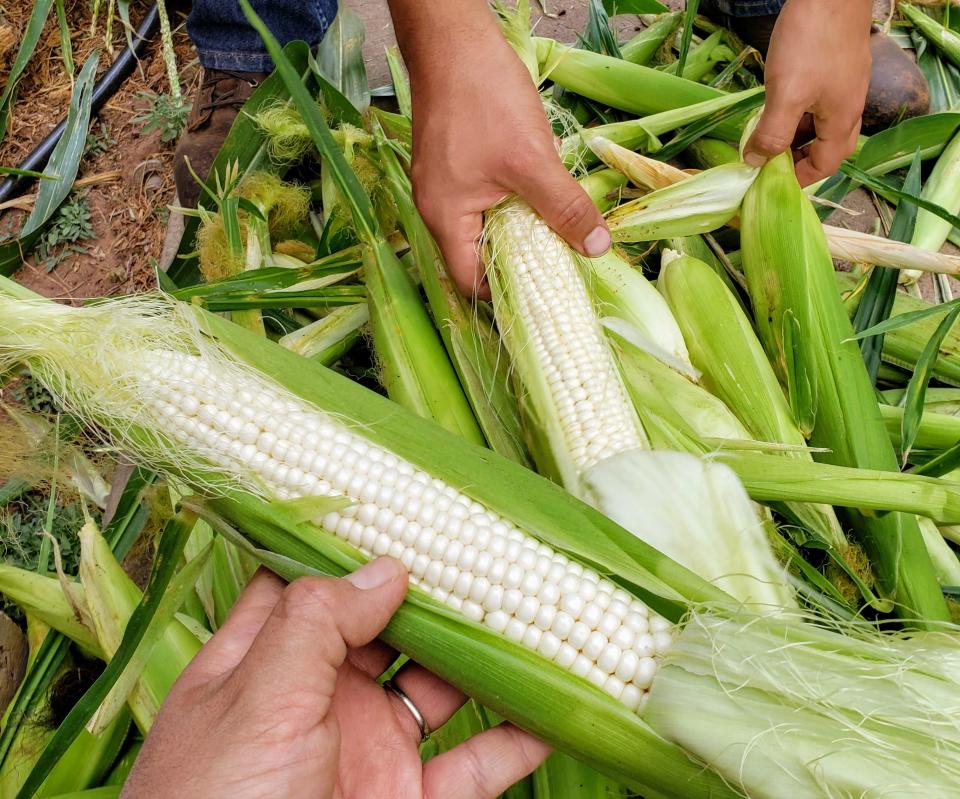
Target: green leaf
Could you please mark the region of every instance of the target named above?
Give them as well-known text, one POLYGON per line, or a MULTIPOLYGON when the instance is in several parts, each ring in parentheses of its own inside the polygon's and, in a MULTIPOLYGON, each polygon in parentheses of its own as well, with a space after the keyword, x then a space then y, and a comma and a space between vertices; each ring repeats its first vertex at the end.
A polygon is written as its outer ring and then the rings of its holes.
POLYGON ((960 128, 960 112, 946 112, 938 114, 932 114, 908 119, 893 127, 874 135, 865 143, 855 161, 856 167, 873 175, 881 175, 909 165, 918 148, 924 160, 937 156, 960 128))
POLYGON ((4 137, 11 108, 15 100, 18 83, 32 56, 43 30, 54 0, 35 0, 32 12, 22 36, 18 50, 10 69, 3 92, 0 96, 0 142, 4 137))
MULTIPOLYGON (((854 330, 859 333, 886 320, 893 309, 899 276, 899 270, 877 266, 872 270, 853 320, 854 330)), ((912 237, 918 210, 916 205, 908 200, 898 204, 889 235, 890 239, 909 243, 912 237)), ((883 346, 883 335, 861 339, 861 352, 872 383, 876 384, 883 346)), ((904 184, 904 192, 918 196, 921 189, 921 158, 918 150, 904 184)))
POLYGON ((73 186, 85 148, 91 110, 92 94, 98 61, 98 54, 95 50, 88 58, 75 83, 64 131, 46 164, 45 172, 57 175, 56 179, 41 182, 36 201, 17 238, 0 245, 0 274, 9 275, 18 269, 57 208, 69 194, 73 186))
POLYGON ((922 417, 925 394, 938 356, 941 344, 960 315, 960 304, 953 304, 948 314, 939 324, 934 334, 927 343, 923 350, 908 384, 903 400, 904 413, 901 424, 901 447, 903 463, 906 462, 916 439, 922 417))
POLYGON ((61 55, 66 73, 72 77, 75 70, 71 38, 71 34, 65 8, 65 0, 56 0, 56 14, 60 36, 61 55))
POLYGON ((409 82, 398 47, 388 47, 386 51, 386 58, 398 106, 401 114, 408 118, 412 118, 412 101, 409 82))
POLYGON ((32 178, 43 180, 56 180, 59 176, 36 171, 0 166, 0 174, 32 178))
POLYGON ((680 130, 669 143, 651 154, 658 160, 665 161, 677 156, 697 140, 709 134, 716 128, 731 120, 743 118, 745 114, 765 103, 765 91, 757 91, 741 100, 701 119, 680 130))
POLYGON ((59 759, 83 729, 103 701, 134 655, 152 620, 160 607, 169 584, 175 573, 184 547, 193 527, 192 520, 179 516, 168 522, 159 540, 152 572, 141 602, 134 611, 125 630, 123 638, 113 658, 99 677, 70 711, 43 751, 17 795, 17 799, 29 799, 33 797, 59 759))
POLYGON ((876 177, 848 162, 844 162, 840 168, 843 173, 857 182, 887 198, 892 197, 899 201, 908 201, 948 222, 955 227, 960 226, 960 217, 950 213, 941 206, 914 195, 901 190, 890 181, 876 177))
POLYGON ((579 37, 581 45, 586 49, 618 58, 622 58, 618 42, 610 26, 610 20, 600 0, 589 0, 588 9, 588 20, 583 35, 579 37))
POLYGON ((866 337, 887 333, 905 327, 928 317, 950 311, 960 303, 960 297, 949 302, 920 309, 901 314, 865 330, 853 336, 851 340, 859 340, 866 337))
POLYGON ((332 85, 362 114, 370 105, 370 90, 363 58, 364 26, 360 17, 348 8, 342 7, 317 49, 317 61, 321 72, 332 85))
POLYGON ((687 56, 689 52, 693 31, 693 27, 699 4, 699 0, 687 0, 685 7, 684 18, 679 54, 676 69, 676 74, 682 76, 685 68, 687 56))
POLYGON ((607 14, 612 17, 625 14, 659 14, 668 11, 668 8, 656 0, 603 0, 603 6, 607 14))

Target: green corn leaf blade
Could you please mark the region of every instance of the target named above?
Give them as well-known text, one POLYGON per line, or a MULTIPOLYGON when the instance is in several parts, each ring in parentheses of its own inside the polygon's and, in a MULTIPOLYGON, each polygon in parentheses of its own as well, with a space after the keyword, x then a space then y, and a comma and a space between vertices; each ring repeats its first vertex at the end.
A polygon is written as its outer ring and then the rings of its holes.
POLYGON ((960 112, 948 111, 908 119, 869 138, 854 161, 856 167, 873 175, 882 175, 909 165, 918 149, 924 160, 938 156, 960 128, 960 112))
POLYGON ((677 64, 677 74, 683 75, 693 33, 693 27, 699 5, 699 0, 687 0, 685 6, 683 26, 677 64))
POLYGON ((167 588, 175 573, 183 550, 192 528, 192 521, 177 516, 168 523, 158 543, 152 572, 142 600, 129 620, 121 643, 114 656, 101 675, 69 712, 44 750, 18 794, 16 799, 31 799, 64 753, 80 733, 101 704, 134 655, 162 601, 167 588))
POLYGON ((907 3, 899 3, 899 10, 941 53, 955 64, 960 65, 960 35, 940 23, 927 14, 920 8, 907 3))
POLYGON ((72 77, 75 70, 74 63, 70 29, 66 14, 65 4, 64 0, 56 0, 55 8, 60 36, 61 57, 64 64, 65 71, 72 77))
POLYGON ((617 58, 623 58, 619 45, 610 25, 610 20, 601 0, 588 0, 588 18, 584 32, 579 37, 580 45, 586 49, 617 58))
POLYGON ((29 19, 22 35, 17 53, 10 67, 2 94, 0 94, 0 141, 3 141, 12 106, 15 101, 18 84, 32 56, 41 36, 54 0, 36 0, 29 19))
MULTIPOLYGON (((893 309, 899 277, 898 270, 881 267, 876 267, 871 273, 853 320, 854 330, 859 333, 886 320, 893 309)), ((918 210, 914 202, 904 201, 897 206, 888 238, 908 243, 912 238, 918 210)), ((861 339, 861 352, 871 380, 875 385, 880 366, 883 344, 883 335, 861 339)), ((904 185, 905 192, 918 196, 922 187, 920 174, 921 160, 918 151, 908 172, 904 185)))
POLYGON ((955 65, 940 57, 922 36, 913 30, 911 37, 916 55, 917 65, 927 82, 930 92, 930 113, 938 113, 956 108, 960 98, 960 72, 955 65))
POLYGON ((361 285, 345 285, 305 291, 294 291, 290 290, 248 293, 237 293, 206 297, 195 297, 192 302, 197 305, 215 312, 286 308, 330 308, 365 302, 368 297, 368 288, 361 285))
POLYGON ((945 312, 951 312, 960 302, 960 298, 944 303, 906 312, 893 317, 883 322, 877 324, 851 337, 852 340, 859 340, 866 337, 879 335, 898 330, 921 321, 929 317, 939 315, 945 312))
MULTIPOLYGON (((261 109, 279 103, 289 102, 290 96, 278 74, 273 73, 261 83, 241 109, 212 165, 205 186, 214 192, 216 176, 223 176, 235 163, 238 167, 241 177, 258 170, 277 171, 271 162, 266 136, 253 119, 261 109)), ((176 284, 183 287, 196 284, 201 278, 195 254, 195 241, 200 219, 187 218, 176 258, 167 272, 167 277, 176 284)), ((308 64, 309 49, 304 42, 296 41, 287 45, 284 51, 297 74, 304 80, 310 72, 308 64)), ((216 211, 215 203, 207 193, 201 192, 198 204, 207 210, 216 211)))
POLYGON ((727 127, 738 120, 742 120, 745 114, 763 104, 765 100, 765 92, 761 90, 747 90, 751 93, 733 104, 683 128, 676 135, 667 145, 652 154, 659 160, 665 161, 676 157, 696 141, 714 131, 727 127))
POLYGON ((840 168, 842 172, 855 181, 885 197, 891 197, 899 201, 907 201, 929 212, 956 227, 960 225, 960 218, 940 206, 914 194, 910 194, 900 189, 890 181, 876 177, 871 174, 848 162, 844 162, 840 168))
POLYGON ((57 180, 59 176, 36 171, 20 169, 11 167, 6 167, 0 166, 0 175, 9 175, 44 180, 57 180))
POLYGON ((370 106, 370 90, 363 58, 364 26, 360 17, 348 8, 341 8, 317 49, 317 63, 322 74, 351 104, 356 110, 362 113, 370 106))
POLYGON ((960 315, 960 304, 955 304, 944 318, 922 352, 914 373, 907 386, 903 401, 904 413, 901 432, 901 447, 903 463, 906 462, 914 445, 923 412, 925 394, 931 378, 933 368, 943 341, 960 315))
MULTIPOLYGON (((854 187, 856 183, 839 171, 821 183, 814 195, 833 203, 841 203, 854 187)), ((826 203, 817 205, 816 212, 821 221, 825 221, 835 209, 826 203)))
POLYGON ((386 52, 386 58, 391 77, 395 95, 400 112, 404 117, 412 118, 412 100, 409 80, 405 70, 400 52, 397 47, 387 47, 386 52))
POLYGON ((9 275, 17 270, 41 234, 45 225, 72 189, 84 151, 91 113, 92 93, 98 61, 98 51, 89 56, 75 82, 64 132, 51 154, 44 172, 57 175, 57 179, 42 181, 32 210, 16 239, 0 244, 0 274, 9 275))
POLYGON ((668 11, 667 7, 656 0, 603 0, 603 6, 607 13, 611 17, 624 14, 658 14, 668 11))
MULTIPOLYGON (((937 455, 928 461, 910 470, 911 474, 933 477, 943 477, 960 468, 960 440, 953 446, 937 455)), ((922 423, 918 427, 918 434, 922 423)))

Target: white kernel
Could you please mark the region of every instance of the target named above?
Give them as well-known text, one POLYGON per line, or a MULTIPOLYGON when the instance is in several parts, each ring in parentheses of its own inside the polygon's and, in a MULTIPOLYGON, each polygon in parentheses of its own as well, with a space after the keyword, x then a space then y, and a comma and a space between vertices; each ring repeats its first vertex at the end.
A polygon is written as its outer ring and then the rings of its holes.
POLYGON ((523 645, 533 650, 537 650, 543 637, 543 632, 535 626, 525 624, 526 628, 522 638, 523 645))
POLYGON ((586 605, 580 616, 580 620, 592 630, 596 629, 603 616, 603 612, 594 601, 586 605))
POLYGON ((516 563, 511 563, 506 570, 503 581, 504 587, 510 589, 519 588, 524 577, 524 570, 516 563))
POLYGON ((411 548, 404 548, 402 543, 394 542, 399 544, 402 549, 402 551, 398 558, 407 570, 408 572, 412 571, 414 561, 417 554, 415 550, 411 548))
POLYGON ((593 666, 591 660, 582 654, 577 654, 573 662, 570 667, 571 672, 580 677, 586 677, 593 666))
POLYGON ((626 650, 632 647, 636 637, 635 633, 629 628, 622 624, 613 634, 610 638, 611 642, 617 645, 621 650, 626 650))
POLYGON ((522 593, 517 589, 505 589, 504 591, 502 603, 503 610, 509 613, 513 613, 517 611, 521 602, 524 598, 522 593))
POLYGON ((468 597, 473 601, 479 603, 483 603, 485 597, 490 588, 490 581, 483 577, 476 576, 472 579, 468 597))
POLYGON ((517 642, 521 642, 528 626, 516 618, 512 618, 508 623, 504 632, 507 637, 512 640, 517 642))
POLYGON ((442 534, 435 537, 429 549, 429 553, 432 558, 436 560, 442 559, 447 547, 450 542, 448 538, 442 534))
POLYGON ((568 613, 561 611, 556 614, 550 628, 558 637, 564 640, 569 636, 575 621, 568 613))
POLYGON ((523 596, 515 612, 517 618, 526 624, 532 624, 539 610, 540 603, 534 596, 523 596))
POLYGON ((560 596, 560 591, 556 584, 545 580, 537 593, 537 595, 543 605, 555 605, 559 602, 560 596))
POLYGON ((452 591, 455 595, 463 599, 468 598, 472 585, 474 581, 474 577, 469 572, 459 572, 458 576, 453 586, 452 591))
MULTIPOLYGON (((378 533, 373 542, 372 548, 373 553, 378 556, 386 555, 390 548, 392 541, 385 533, 378 533)), ((367 529, 375 530, 375 528, 369 528, 367 529)))
POLYGON ((632 648, 641 658, 646 657, 651 657, 656 653, 653 636, 649 633, 645 633, 637 636, 632 648))
POLYGON ((487 592, 482 603, 484 609, 489 612, 497 611, 502 609, 503 593, 503 588, 499 585, 491 585, 487 592))
POLYGON ((673 637, 670 632, 660 631, 653 633, 653 641, 654 649, 657 655, 664 656, 669 652, 673 644, 673 637))
POLYGON ((621 619, 615 615, 608 612, 606 612, 598 625, 596 629, 604 635, 609 638, 623 623, 621 619))
POLYGON ((505 630, 511 619, 510 615, 502 611, 498 610, 488 613, 484 620, 485 624, 495 631, 502 632, 505 630))
POLYGON ((668 631, 672 631, 673 627, 672 623, 663 617, 656 614, 651 614, 649 617, 649 630, 654 633, 668 631))
POLYGON ((361 547, 369 552, 373 552, 378 536, 379 535, 375 528, 362 525, 359 521, 354 521, 350 531, 358 529, 361 531, 361 547))
POLYGON ((495 558, 489 569, 488 576, 492 583, 502 584, 509 564, 501 558, 495 558))
MULTIPOLYGON (((564 668, 570 669, 578 655, 578 651, 567 643, 561 641, 553 658, 554 662, 558 665, 564 668)), ((561 639, 557 638, 558 642, 561 639)))
POLYGON ((608 674, 613 674, 619 662, 621 655, 621 649, 613 643, 608 643, 597 658, 597 666, 602 669, 608 674))
POLYGON ((477 559, 477 550, 473 547, 468 545, 463 547, 457 562, 458 567, 464 570, 472 573, 477 559))
POLYGON ((596 660, 600 654, 608 644, 608 639, 601 633, 597 631, 593 631, 582 648, 583 653, 592 660, 596 660))
POLYGON ((625 683, 632 681, 637 672, 640 661, 640 658, 635 651, 628 650, 623 651, 617 664, 614 673, 619 679, 625 683))
POLYGON ((449 565, 456 565, 463 550, 463 545, 458 541, 454 540, 450 540, 442 557, 445 563, 449 565))
POLYGON ((561 599, 560 604, 561 609, 575 618, 579 618, 585 607, 585 603, 582 597, 577 593, 565 593, 561 599))
POLYGON ((537 647, 538 651, 547 658, 553 659, 559 651, 562 642, 556 635, 549 631, 543 631, 537 647))
POLYGON ((431 586, 435 586, 439 585, 439 580, 444 568, 443 562, 432 560, 426 570, 423 578, 426 583, 431 586))
POLYGON ((638 688, 644 690, 648 689, 652 683, 658 667, 657 661, 651 657, 645 657, 640 659, 636 671, 632 680, 632 684, 638 688))
POLYGON ((416 577, 421 579, 425 577, 426 571, 429 567, 431 562, 427 554, 420 552, 415 557, 411 567, 411 571, 416 577))
POLYGON ((602 686, 605 691, 616 699, 620 698, 623 692, 625 686, 623 681, 613 675, 609 675, 602 686))
POLYGON ((454 566, 445 566, 442 570, 439 583, 442 588, 448 592, 452 590, 460 573, 458 569, 454 566))
POLYGON ((550 629, 557 612, 556 608, 553 606, 541 604, 533 623, 539 628, 546 631, 550 629))
POLYGON ((644 615, 630 611, 624 620, 624 625, 630 629, 639 636, 649 632, 649 627, 648 618, 644 615))
POLYGON ((596 666, 592 666, 586 676, 589 681, 598 687, 602 688, 609 676, 606 672, 596 666))
POLYGON ((460 611, 469 619, 475 622, 481 622, 483 619, 485 614, 481 605, 469 599, 464 601, 460 611))

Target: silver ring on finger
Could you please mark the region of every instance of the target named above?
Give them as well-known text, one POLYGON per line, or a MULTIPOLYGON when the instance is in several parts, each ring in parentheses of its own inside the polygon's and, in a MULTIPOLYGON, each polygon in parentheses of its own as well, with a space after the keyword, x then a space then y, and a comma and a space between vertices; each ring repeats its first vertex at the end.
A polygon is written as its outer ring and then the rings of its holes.
POLYGON ((418 726, 421 734, 421 744, 427 740, 431 732, 428 724, 424 716, 417 706, 404 691, 391 680, 388 680, 383 683, 383 688, 397 697, 409 712, 418 726))

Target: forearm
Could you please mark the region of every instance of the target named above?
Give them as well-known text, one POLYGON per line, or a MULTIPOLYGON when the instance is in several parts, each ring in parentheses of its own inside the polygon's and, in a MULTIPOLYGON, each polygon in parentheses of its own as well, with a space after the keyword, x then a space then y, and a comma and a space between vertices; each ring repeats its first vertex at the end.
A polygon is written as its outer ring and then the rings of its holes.
POLYGON ((505 44, 493 13, 485 0, 443 0, 439 2, 429 2, 425 0, 388 0, 398 43, 413 82, 433 75, 442 76, 454 58, 463 53, 463 48, 487 47, 492 42, 505 44))

